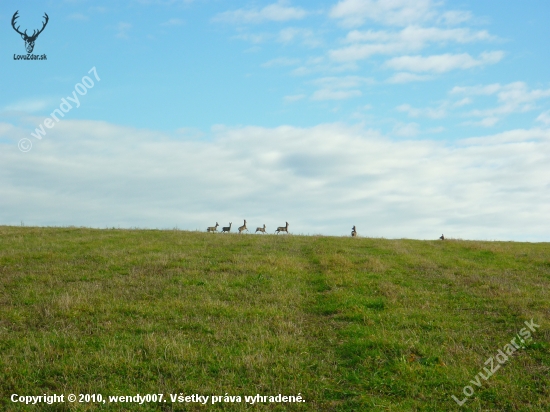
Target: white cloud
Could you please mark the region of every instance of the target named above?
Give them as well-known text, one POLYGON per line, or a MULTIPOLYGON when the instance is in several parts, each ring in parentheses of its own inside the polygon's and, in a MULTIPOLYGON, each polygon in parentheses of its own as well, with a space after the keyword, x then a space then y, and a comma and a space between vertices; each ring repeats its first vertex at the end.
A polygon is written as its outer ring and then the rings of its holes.
POLYGON ((471 19, 473 15, 468 11, 457 11, 453 10, 442 13, 439 19, 440 23, 451 25, 455 25, 463 23, 471 19))
POLYGON ((130 23, 123 22, 119 22, 117 25, 117 31, 116 37, 125 39, 129 38, 128 33, 132 26, 130 23))
POLYGON ((396 109, 401 112, 405 112, 411 117, 426 117, 434 119, 442 118, 446 116, 446 111, 443 107, 435 108, 423 108, 421 109, 412 107, 408 104, 404 104, 397 107, 396 109))
MULTIPOLYGON (((203 230, 217 221, 224 224, 246 218, 251 225, 265 223, 269 231, 288 220, 291 232, 347 235, 351 226, 356 224, 362 236, 436 238, 443 232, 446 236, 472 239, 503 239, 548 241, 550 195, 547 159, 550 155, 550 129, 516 130, 496 135, 467 139, 451 143, 419 139, 394 141, 371 131, 331 124, 307 128, 283 126, 271 129, 255 127, 215 128, 210 139, 179 140, 160 132, 116 126, 102 122, 65 120, 57 125, 27 153, 18 152, 16 139, 9 145, 0 143, 0 165, 11 173, 0 173, 0 221, 4 224, 55 225, 181 228, 203 230)), ((18 135, 28 136, 28 131, 11 125, 18 135)))
POLYGON ((167 6, 171 6, 175 4, 178 5, 188 5, 192 3, 197 0, 134 0, 139 3, 147 6, 152 4, 156 5, 167 6))
POLYGON ((498 121, 499 119, 496 117, 488 117, 483 119, 478 123, 482 126, 487 127, 491 127, 495 125, 498 121))
POLYGON ((293 102, 301 100, 305 98, 307 96, 304 94, 300 94, 296 95, 288 95, 284 97, 284 100, 287 102, 293 102))
POLYGON ((39 112, 44 110, 51 109, 54 104, 54 100, 48 99, 38 98, 33 99, 26 99, 22 100, 9 104, 1 110, 9 112, 13 111, 17 112, 32 113, 39 112))
MULTIPOLYGON (((530 129, 515 129, 492 135, 464 138, 458 142, 458 146, 463 147, 471 146, 475 147, 487 145, 511 145, 518 144, 523 145, 532 143, 535 145, 542 143, 541 147, 543 147, 541 154, 546 153, 547 142, 549 144, 550 132, 549 130, 536 128, 530 129)), ((539 158, 541 156, 535 156, 539 158)))
POLYGON ((513 109, 520 108, 521 111, 526 111, 534 108, 534 102, 540 99, 550 97, 550 89, 543 90, 539 89, 529 91, 527 85, 523 82, 515 82, 505 86, 497 93, 498 99, 501 102, 512 107, 513 109))
POLYGON ((368 20, 390 25, 405 25, 424 22, 435 17, 434 3, 430 0, 342 0, 335 5, 329 12, 329 16, 336 19, 340 19, 345 26, 350 27, 360 26, 368 20))
POLYGON ((357 70, 358 68, 356 62, 348 62, 340 64, 335 64, 322 56, 309 58, 304 62, 304 64, 292 71, 292 75, 300 76, 307 75, 312 73, 335 74, 357 70))
POLYGON ((484 85, 472 86, 462 87, 456 86, 452 89, 450 93, 455 94, 459 94, 459 93, 471 95, 490 95, 496 93, 503 87, 499 84, 492 84, 490 85, 484 85))
POLYGON ((466 97, 462 99, 453 103, 453 107, 461 107, 472 103, 473 102, 471 98, 466 97))
POLYGON ((400 72, 387 79, 387 83, 399 84, 412 82, 419 81, 426 81, 432 79, 432 76, 428 75, 421 75, 404 72, 400 72))
POLYGON ((299 41, 303 44, 310 47, 317 47, 321 45, 322 41, 314 34, 313 30, 308 29, 298 28, 289 27, 281 30, 278 36, 278 41, 285 43, 290 43, 295 41, 299 41))
POLYGON ((304 76, 309 74, 313 72, 313 70, 309 67, 302 66, 292 70, 291 74, 297 76, 304 76))
POLYGON ((271 38, 272 38, 272 35, 265 33, 242 33, 233 37, 235 38, 250 42, 250 43, 257 44, 262 43, 271 38))
POLYGON ((331 59, 339 62, 364 60, 375 54, 393 54, 398 52, 402 49, 401 45, 393 43, 391 44, 357 44, 345 47, 340 49, 330 50, 328 54, 331 59))
POLYGON ((189 127, 183 127, 176 130, 177 135, 184 137, 188 139, 199 139, 205 137, 205 134, 200 129, 189 127))
POLYGON ((90 6, 88 10, 92 12, 101 13, 105 13, 109 10, 105 7, 99 6, 90 6))
POLYGON ((479 121, 469 121, 462 123, 465 125, 471 126, 488 127, 492 127, 497 124, 500 119, 498 119, 500 118, 495 116, 491 116, 483 119, 479 121))
POLYGON ((353 61, 366 59, 376 54, 391 54, 417 52, 423 49, 433 43, 438 44, 457 43, 462 44, 495 39, 486 31, 473 31, 464 28, 456 29, 425 28, 416 26, 409 26, 398 32, 380 31, 361 31, 355 30, 348 33, 344 42, 354 44, 342 48, 329 51, 329 55, 333 60, 340 61, 353 61))
POLYGON ((257 24, 270 21, 282 22, 292 20, 298 20, 303 18, 308 14, 303 8, 287 6, 288 1, 281 0, 276 3, 271 4, 260 9, 256 8, 250 9, 240 9, 231 11, 227 11, 214 16, 213 21, 227 22, 239 24, 257 24))
POLYGON ((261 66, 266 68, 278 66, 291 66, 296 65, 300 63, 300 59, 284 57, 279 57, 281 58, 276 58, 268 61, 262 64, 261 66))
POLYGON ((262 47, 258 46, 253 46, 245 50, 243 50, 243 53, 247 53, 245 54, 252 53, 257 53, 262 50, 262 47))
POLYGON ((407 26, 398 32, 380 31, 372 31, 374 30, 364 31, 354 30, 348 33, 345 40, 350 43, 359 42, 371 41, 388 43, 389 42, 404 44, 404 47, 419 49, 430 43, 443 43, 454 42, 462 44, 480 41, 494 40, 496 38, 490 35, 486 30, 480 31, 473 31, 467 28, 445 29, 434 27, 407 26))
POLYGON ((362 95, 361 91, 357 90, 339 90, 325 89, 321 89, 314 92, 311 98, 313 100, 342 100, 356 97, 360 97, 362 95))
POLYGON ((174 26, 179 26, 184 24, 184 20, 177 18, 172 18, 165 22, 161 23, 161 26, 165 26, 169 27, 174 26))
POLYGON ((420 56, 404 56, 392 58, 384 64, 388 67, 397 70, 405 70, 415 72, 423 72, 442 73, 458 69, 465 69, 497 63, 503 58, 504 53, 499 51, 481 53, 478 60, 466 53, 458 54, 450 54, 434 55, 426 57, 420 56))
POLYGON ((536 101, 550 97, 550 89, 540 89, 530 90, 525 82, 514 82, 505 85, 495 84, 464 87, 455 87, 451 90, 451 94, 464 94, 468 96, 485 96, 496 95, 499 105, 489 109, 478 109, 472 110, 469 114, 473 116, 485 117, 485 124, 491 125, 491 119, 498 118, 508 114, 525 112, 533 110, 537 108, 536 101))
MULTIPOLYGON (((461 99, 454 101, 450 99, 445 100, 435 107, 415 108, 408 104, 402 104, 396 107, 397 111, 402 112, 413 118, 424 117, 435 119, 446 117, 450 113, 457 113, 462 117, 475 119, 462 122, 462 125, 486 127, 493 127, 506 116, 513 113, 523 113, 536 109, 538 100, 550 98, 550 89, 540 89, 530 90, 524 82, 514 82, 506 85, 496 84, 454 87, 450 92, 451 95, 467 95, 461 99), (474 104, 474 96, 481 96, 485 99, 496 97, 497 105, 493 107, 472 109, 464 111, 463 107, 474 104)), ((548 119, 550 125, 549 111, 541 114, 536 120, 543 123, 548 119)), ((485 102, 478 102, 478 107, 488 106, 485 102)))
POLYGON ((8 123, 4 123, 0 122, 0 136, 3 136, 8 137, 8 136, 11 132, 15 130, 15 127, 12 125, 8 123))
POLYGON ((88 17, 81 13, 73 13, 68 16, 68 19, 73 20, 81 21, 85 21, 88 20, 88 17))
POLYGON ((550 124, 550 110, 549 110, 540 114, 536 119, 538 121, 542 123, 547 126, 549 126, 550 124))
POLYGON ((435 134, 444 132, 446 129, 445 127, 441 126, 437 127, 435 127, 427 129, 427 132, 435 134))
POLYGON ((356 88, 370 84, 372 84, 373 80, 369 78, 358 76, 344 76, 342 77, 325 77, 314 80, 312 83, 321 88, 314 93, 311 98, 313 100, 342 100, 361 96, 362 92, 356 88))
POLYGON ((317 79, 312 82, 313 84, 320 85, 331 88, 338 88, 336 89, 345 88, 349 88, 358 87, 364 85, 372 84, 373 80, 370 78, 359 76, 344 76, 342 77, 324 77, 317 79))
POLYGON ((155 4, 156 5, 164 5, 164 6, 176 4, 180 3, 185 4, 189 4, 196 0, 135 0, 139 3, 145 5, 155 4))
POLYGON ((457 25, 465 22, 471 19, 472 15, 470 11, 455 10, 439 11, 439 7, 443 5, 442 1, 422 0, 341 0, 330 10, 329 15, 332 18, 339 19, 343 26, 348 27, 355 27, 360 26, 369 21, 373 21, 382 24, 394 26, 402 26, 423 24, 431 21, 447 25, 457 25))
POLYGON ((414 123, 399 123, 394 127, 393 131, 393 135, 401 137, 413 137, 417 136, 420 132, 420 129, 419 124, 412 122, 414 123))

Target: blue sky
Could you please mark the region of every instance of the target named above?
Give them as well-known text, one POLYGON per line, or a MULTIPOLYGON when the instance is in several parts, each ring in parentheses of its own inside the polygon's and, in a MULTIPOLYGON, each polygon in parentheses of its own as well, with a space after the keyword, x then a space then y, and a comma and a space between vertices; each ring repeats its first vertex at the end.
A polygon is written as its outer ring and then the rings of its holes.
POLYGON ((543 1, 482 1, 390 0, 292 1, 142 0, 106 2, 70 0, 64 1, 7 1, 0 3, 0 47, 2 90, 0 102, 0 224, 147 227, 197 229, 218 223, 267 225, 268 230, 288 221, 294 233, 348 234, 353 224, 363 236, 437 238, 441 233, 460 238, 549 241, 549 227, 550 147, 549 4, 543 1), (50 20, 36 41, 34 54, 47 54, 47 61, 14 61, 14 54, 26 54, 23 41, 10 25, 14 11, 19 10, 17 25, 31 33, 42 26, 44 11, 50 20), (44 122, 86 75, 95 82, 52 129, 44 128, 44 122), (33 147, 26 153, 17 148, 22 138, 33 147), (46 133, 37 140, 35 129, 41 126, 46 133), (87 73, 94 66, 100 80, 87 73))

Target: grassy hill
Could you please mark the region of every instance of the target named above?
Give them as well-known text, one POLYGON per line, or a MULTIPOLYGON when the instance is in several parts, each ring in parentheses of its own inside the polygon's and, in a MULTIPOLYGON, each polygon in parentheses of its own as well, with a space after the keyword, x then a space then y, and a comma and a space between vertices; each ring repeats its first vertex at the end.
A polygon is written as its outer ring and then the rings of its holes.
POLYGON ((0 227, 0 410, 170 410, 413 411, 550 411, 550 245, 506 242, 396 240, 310 236, 213 234, 178 231, 0 227), (473 383, 489 357, 494 357, 532 318, 539 327, 525 347, 517 350, 492 376, 473 383), (165 402, 135 404, 66 402, 69 393, 110 395, 163 394, 165 402), (11 394, 34 395, 65 394, 65 403, 32 407, 10 401, 11 394), (173 403, 169 395, 241 396, 241 402, 173 403), (246 404, 245 395, 301 395, 306 402, 246 404), (475 393, 467 398, 462 389, 469 384, 475 393), (467 402, 460 408, 450 395, 467 402))

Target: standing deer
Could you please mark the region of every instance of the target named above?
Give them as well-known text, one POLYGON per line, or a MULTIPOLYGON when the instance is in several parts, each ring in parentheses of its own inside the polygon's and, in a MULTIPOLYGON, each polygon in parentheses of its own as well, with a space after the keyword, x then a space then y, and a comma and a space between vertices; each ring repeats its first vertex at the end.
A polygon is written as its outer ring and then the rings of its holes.
POLYGON ((228 227, 223 227, 222 229, 222 233, 227 233, 225 232, 229 233, 231 229, 232 222, 231 221, 228 227))
POLYGON ((353 237, 357 237, 357 233, 355 225, 354 225, 352 229, 351 236, 353 237))
POLYGON ((242 226, 238 228, 239 234, 244 231, 246 230, 248 233, 248 230, 246 226, 246 220, 244 220, 244 222, 243 226, 242 226))
POLYGON ((27 30, 24 32, 19 31, 19 26, 15 28, 16 20, 18 17, 18 11, 16 11, 13 16, 11 21, 13 29, 19 34, 20 34, 22 38, 25 42, 25 46, 28 53, 32 53, 34 48, 35 42, 39 34, 43 31, 47 24, 49 20, 48 14, 44 13, 45 23, 44 21, 43 26, 38 32, 34 30, 32 35, 30 36, 27 35, 27 30))
POLYGON ((278 227, 276 231, 277 234, 279 234, 279 232, 286 232, 288 235, 288 226, 289 226, 288 222, 286 222, 286 226, 284 227, 278 227))
POLYGON ((443 233, 439 239, 441 240, 445 240, 443 233))
POLYGON ((257 233, 259 231, 265 234, 266 232, 266 226, 267 225, 263 224, 263 227, 257 227, 256 231, 254 232, 257 233))
POLYGON ((207 232, 215 232, 217 231, 217 227, 219 226, 218 222, 216 222, 216 225, 212 227, 208 227, 207 230, 207 232))

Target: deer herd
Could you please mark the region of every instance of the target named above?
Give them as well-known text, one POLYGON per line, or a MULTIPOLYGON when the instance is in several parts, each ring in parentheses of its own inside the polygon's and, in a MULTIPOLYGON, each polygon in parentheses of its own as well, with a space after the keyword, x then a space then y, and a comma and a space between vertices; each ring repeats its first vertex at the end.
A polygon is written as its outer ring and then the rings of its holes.
MULTIPOLYGON (((279 234, 281 232, 285 232, 289 234, 288 230, 289 224, 288 222, 284 222, 287 224, 285 226, 281 226, 276 229, 275 233, 279 234)), ((248 223, 244 219, 244 224, 238 228, 238 233, 240 234, 245 231, 249 232, 246 224, 248 223)), ((213 233, 218 231, 217 229, 219 225, 217 221, 215 226, 207 227, 207 232, 211 232, 213 233)), ((264 234, 266 233, 266 226, 264 223, 262 227, 257 227, 255 233, 260 232, 264 234)), ((229 233, 231 230, 232 222, 230 222, 228 227, 222 227, 222 233, 229 233)), ((359 237, 356 230, 356 226, 354 225, 351 232, 351 237, 359 237)), ((443 233, 440 238, 440 240, 445 240, 443 233)))
MULTIPOLYGON (((276 233, 285 232, 288 234, 288 226, 290 225, 286 221, 286 226, 282 226, 277 228, 276 233)), ((246 220, 244 220, 244 224, 238 228, 239 234, 245 231, 249 231, 246 225, 246 220)), ((212 233, 216 232, 219 225, 216 221, 216 225, 207 228, 207 232, 212 232, 212 233)), ((257 227, 255 233, 260 232, 266 234, 266 226, 264 223, 262 227, 257 227)), ((228 227, 222 227, 222 233, 229 233, 231 230, 232 222, 230 222, 228 227)))
MULTIPOLYGON (((288 230, 289 224, 288 222, 284 222, 287 224, 285 226, 281 226, 276 228, 275 233, 279 234, 281 232, 285 232, 289 234, 288 230)), ((240 234, 245 231, 249 232, 247 226, 246 220, 245 219, 243 225, 238 228, 238 233, 240 234)), ((206 231, 214 233, 214 232, 218 232, 218 228, 219 224, 216 222, 215 226, 207 227, 206 231)), ((227 227, 222 227, 222 233, 230 233, 232 224, 231 221, 227 227)), ((262 227, 257 227, 255 233, 260 232, 264 234, 266 233, 266 226, 264 223, 262 227)), ((357 233, 355 225, 353 226, 351 234, 352 237, 357 237, 357 233)))

